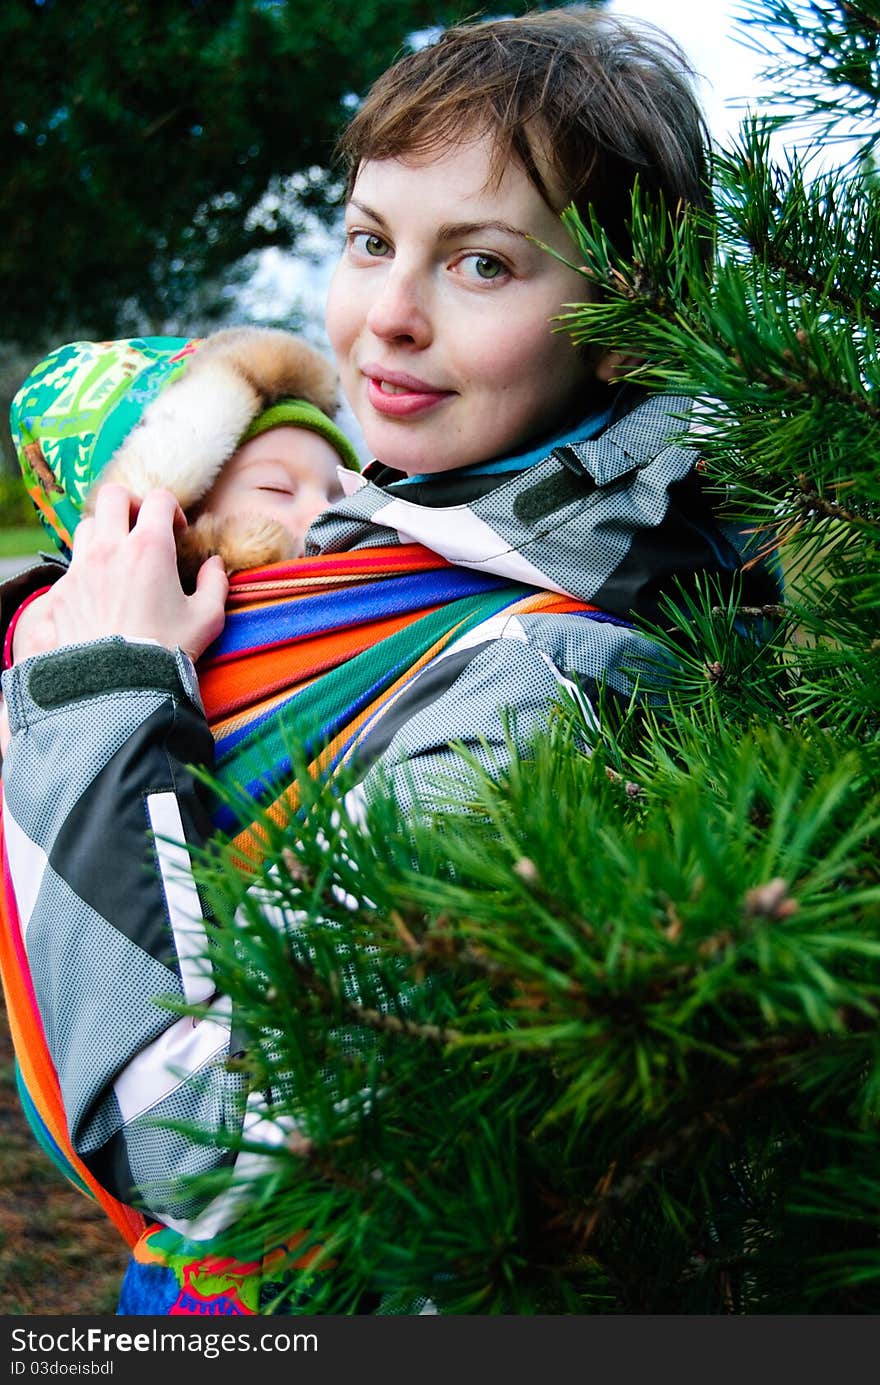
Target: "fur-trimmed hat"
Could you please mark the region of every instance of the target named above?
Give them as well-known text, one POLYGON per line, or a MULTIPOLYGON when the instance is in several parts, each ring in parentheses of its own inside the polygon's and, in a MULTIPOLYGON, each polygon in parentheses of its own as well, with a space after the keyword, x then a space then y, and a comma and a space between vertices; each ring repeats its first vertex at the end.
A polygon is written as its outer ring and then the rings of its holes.
POLYGON ((70 551, 72 534, 98 483, 119 482, 140 497, 156 487, 172 490, 185 512, 205 496, 241 441, 283 424, 309 428, 327 438, 346 466, 358 469, 357 452, 333 420, 337 407, 336 374, 327 360, 295 335, 276 329, 243 327, 224 330, 203 339, 149 338, 102 342, 75 342, 56 349, 34 368, 16 395, 11 408, 11 429, 26 486, 46 527, 63 551, 70 551))

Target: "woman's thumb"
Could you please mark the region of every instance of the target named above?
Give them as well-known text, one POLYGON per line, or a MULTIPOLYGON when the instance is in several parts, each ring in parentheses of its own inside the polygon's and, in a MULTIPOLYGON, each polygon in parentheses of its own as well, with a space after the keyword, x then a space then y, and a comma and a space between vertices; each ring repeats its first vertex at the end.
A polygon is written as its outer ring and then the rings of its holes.
POLYGON ((200 652, 221 633, 225 619, 225 605, 229 584, 228 579, 222 559, 215 555, 202 564, 197 575, 195 591, 190 599, 190 609, 198 616, 200 652))

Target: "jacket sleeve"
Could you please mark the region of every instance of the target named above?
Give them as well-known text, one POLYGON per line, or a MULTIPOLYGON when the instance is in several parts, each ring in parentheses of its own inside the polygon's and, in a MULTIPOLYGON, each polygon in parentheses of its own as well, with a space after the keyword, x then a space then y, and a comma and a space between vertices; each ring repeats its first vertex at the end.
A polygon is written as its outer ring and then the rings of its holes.
POLYGON ((233 1035, 229 1006, 215 991, 208 962, 204 918, 185 846, 200 845, 211 830, 190 765, 211 765, 214 744, 204 717, 192 664, 182 652, 113 639, 37 656, 3 674, 13 737, 3 766, 4 836, 31 974, 75 1149, 104 1187, 196 1239, 209 1235, 230 1218, 222 1203, 196 1203, 176 1185, 178 1178, 231 1164, 230 1153, 158 1126, 157 1122, 186 1122, 213 1132, 246 1128, 258 1139, 259 1113, 244 1104, 240 1077, 226 1071, 233 1035), (209 1016, 197 1022, 155 1003, 165 999, 210 1004, 209 1016))

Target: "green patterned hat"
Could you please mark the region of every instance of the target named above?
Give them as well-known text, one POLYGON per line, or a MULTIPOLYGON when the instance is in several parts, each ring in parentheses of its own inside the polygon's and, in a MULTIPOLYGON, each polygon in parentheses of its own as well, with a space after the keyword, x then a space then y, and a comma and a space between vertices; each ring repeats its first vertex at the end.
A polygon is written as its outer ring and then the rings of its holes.
POLYGON ((119 478, 139 495, 158 483, 174 491, 185 509, 208 490, 240 440, 284 423, 317 430, 335 447, 346 467, 359 468, 354 447, 332 420, 336 405, 335 375, 326 359, 291 334, 270 329, 242 328, 220 332, 207 338, 149 337, 103 342, 76 341, 56 349, 34 368, 14 398, 10 415, 11 431, 27 491, 55 544, 68 554, 87 495, 111 459, 128 459, 119 478), (186 458, 186 477, 175 474, 172 441, 186 458), (152 451, 157 467, 145 472, 142 459, 152 451))

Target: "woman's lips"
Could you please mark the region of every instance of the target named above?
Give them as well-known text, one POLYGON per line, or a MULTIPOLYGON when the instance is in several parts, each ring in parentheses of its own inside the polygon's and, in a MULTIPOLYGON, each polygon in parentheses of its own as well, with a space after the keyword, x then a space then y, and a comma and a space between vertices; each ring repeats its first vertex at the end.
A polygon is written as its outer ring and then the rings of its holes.
POLYGON ((396 418, 410 417, 433 409, 454 395, 454 391, 437 389, 426 382, 401 372, 383 372, 374 367, 366 367, 363 372, 367 381, 367 394, 369 402, 376 411, 385 416, 396 418))

